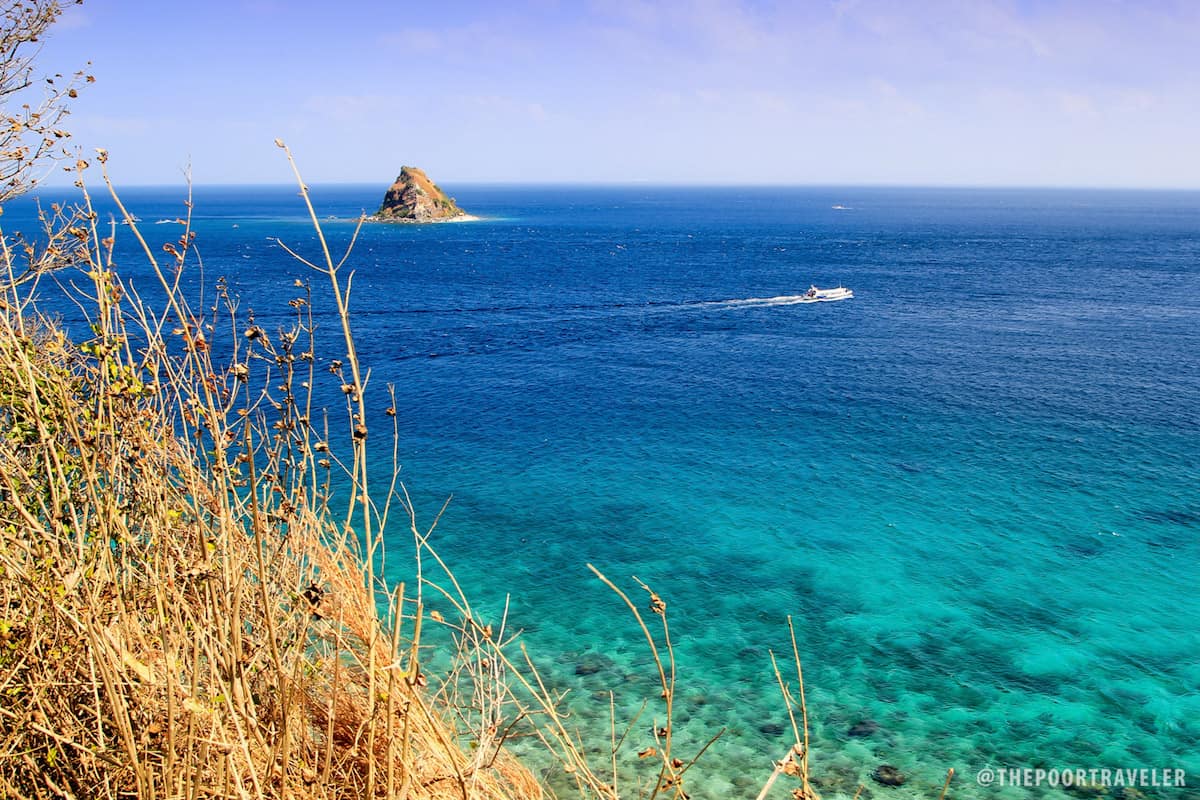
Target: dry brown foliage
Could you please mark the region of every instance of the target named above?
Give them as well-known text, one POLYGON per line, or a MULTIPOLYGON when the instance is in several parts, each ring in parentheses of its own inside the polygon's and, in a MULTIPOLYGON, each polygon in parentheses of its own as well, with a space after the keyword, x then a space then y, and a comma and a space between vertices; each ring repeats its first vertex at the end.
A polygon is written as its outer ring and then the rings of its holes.
MULTIPOLYGON (((480 760, 425 690, 418 656, 420 607, 396 588, 390 613, 381 613, 372 548, 361 519, 335 519, 326 502, 334 474, 298 383, 313 379, 312 328, 307 291, 301 291, 294 326, 271 335, 236 320, 236 302, 226 295, 209 318, 193 312, 177 285, 192 239, 187 232, 174 245, 174 264, 154 266, 170 302, 157 314, 135 300, 112 268, 113 234, 100 229, 86 202, 69 227, 84 246, 92 338, 76 345, 44 318, 15 278, 27 270, 29 253, 5 246, 0 314, 0 625, 0 795, 12 797, 321 797, 539 797, 532 775, 501 751, 480 760), (212 360, 218 326, 229 332, 225 365, 212 360)), ((345 470, 353 489, 366 491, 356 468, 345 470)), ((361 512, 379 525, 379 512, 367 501, 361 512)), ((356 461, 362 440, 349 431, 356 461)))
POLYGON ((0 204, 30 189, 54 160, 68 156, 65 145, 71 134, 61 126, 70 101, 77 97, 79 85, 93 81, 92 76, 79 72, 70 77, 60 73, 47 76, 36 75, 34 67, 42 38, 61 13, 61 3, 56 0, 0 0, 0 204))

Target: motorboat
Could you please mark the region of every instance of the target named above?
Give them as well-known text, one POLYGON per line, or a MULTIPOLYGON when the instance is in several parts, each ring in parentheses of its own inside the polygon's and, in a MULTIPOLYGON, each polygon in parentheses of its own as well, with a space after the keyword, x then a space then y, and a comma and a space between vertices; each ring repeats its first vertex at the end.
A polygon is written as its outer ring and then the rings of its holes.
POLYGON ((821 289, 813 285, 801 297, 800 302, 825 302, 845 300, 853 298, 853 294, 852 290, 839 286, 835 288, 821 289))

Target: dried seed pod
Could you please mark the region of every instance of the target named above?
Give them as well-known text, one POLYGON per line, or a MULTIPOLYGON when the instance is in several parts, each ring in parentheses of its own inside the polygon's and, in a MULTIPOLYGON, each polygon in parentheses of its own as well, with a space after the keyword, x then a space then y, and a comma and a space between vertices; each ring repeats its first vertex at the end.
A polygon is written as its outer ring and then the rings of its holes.
POLYGON ((649 607, 652 612, 659 615, 665 614, 666 607, 666 603, 662 600, 660 596, 653 592, 650 592, 650 605, 649 607))
POLYGON ((302 591, 302 597, 313 607, 319 606, 325 595, 325 590, 315 583, 312 583, 302 591))

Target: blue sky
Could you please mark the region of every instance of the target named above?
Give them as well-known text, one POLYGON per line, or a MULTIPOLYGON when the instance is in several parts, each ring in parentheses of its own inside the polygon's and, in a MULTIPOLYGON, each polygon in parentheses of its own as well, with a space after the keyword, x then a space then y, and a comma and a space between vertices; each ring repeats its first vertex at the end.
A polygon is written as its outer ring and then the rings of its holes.
POLYGON ((290 178, 274 137, 290 143, 309 182, 389 182, 404 164, 421 165, 437 181, 799 184, 1040 185, 1200 188, 1200 3, 1192 1, 836 0, 780 2, 740 0, 642 0, 459 2, 214 0, 204 3, 92 0, 69 10, 40 55, 45 70, 71 71, 88 59, 97 81, 81 94, 68 125, 81 148, 107 147, 111 172, 123 184, 178 184, 188 163, 196 183, 284 183, 290 178))

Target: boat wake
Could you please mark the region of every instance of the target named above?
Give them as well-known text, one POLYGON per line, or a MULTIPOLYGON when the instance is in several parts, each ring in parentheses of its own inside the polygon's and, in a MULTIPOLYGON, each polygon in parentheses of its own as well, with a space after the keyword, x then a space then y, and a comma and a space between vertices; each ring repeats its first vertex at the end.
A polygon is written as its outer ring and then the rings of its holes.
POLYGON ((800 295, 787 295, 771 297, 735 299, 720 301, 712 301, 704 304, 706 305, 729 308, 765 307, 782 306, 813 302, 813 300, 802 294, 800 295))
POLYGON ((379 314, 449 315, 453 316, 485 314, 502 316, 517 315, 527 318, 555 317, 564 319, 576 317, 606 316, 612 314, 655 314, 685 311, 689 309, 712 311, 727 309, 744 309, 777 307, 851 299, 854 295, 852 290, 841 287, 830 289, 818 289, 814 287, 802 294, 741 298, 721 300, 679 300, 639 302, 585 303, 557 306, 537 306, 520 304, 441 308, 382 309, 358 309, 359 316, 379 314))

